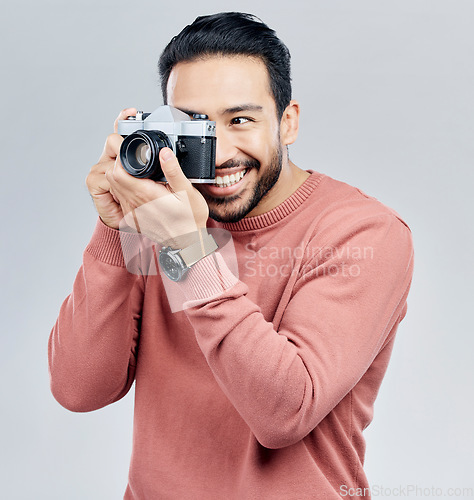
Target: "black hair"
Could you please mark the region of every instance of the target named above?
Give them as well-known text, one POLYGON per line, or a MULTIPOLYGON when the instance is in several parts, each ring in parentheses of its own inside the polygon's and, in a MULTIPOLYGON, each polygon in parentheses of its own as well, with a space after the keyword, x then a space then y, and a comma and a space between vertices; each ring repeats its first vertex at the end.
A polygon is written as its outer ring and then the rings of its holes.
POLYGON ((164 103, 167 104, 167 85, 170 74, 174 66, 180 62, 193 60, 212 55, 234 56, 239 55, 246 55, 260 58, 265 63, 269 76, 270 86, 276 105, 278 118, 281 119, 284 111, 290 102, 291 96, 290 55, 288 48, 277 36, 275 32, 254 15, 237 12, 225 12, 211 15, 197 17, 193 23, 185 27, 177 36, 173 37, 160 56, 158 66, 164 103))

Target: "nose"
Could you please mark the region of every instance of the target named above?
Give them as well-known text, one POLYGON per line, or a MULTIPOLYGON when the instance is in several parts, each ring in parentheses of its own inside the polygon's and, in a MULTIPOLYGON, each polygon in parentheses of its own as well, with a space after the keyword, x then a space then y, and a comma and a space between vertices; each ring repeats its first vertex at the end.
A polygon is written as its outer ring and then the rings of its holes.
POLYGON ((235 158, 237 153, 237 149, 232 140, 232 134, 219 127, 216 127, 216 135, 217 139, 216 150, 216 167, 219 167, 225 163, 229 160, 235 158))

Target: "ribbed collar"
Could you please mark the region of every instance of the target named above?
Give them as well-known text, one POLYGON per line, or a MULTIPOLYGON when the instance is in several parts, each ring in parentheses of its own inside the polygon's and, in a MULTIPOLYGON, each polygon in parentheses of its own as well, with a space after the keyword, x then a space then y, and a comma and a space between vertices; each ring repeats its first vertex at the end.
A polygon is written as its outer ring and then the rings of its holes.
POLYGON ((324 175, 314 171, 308 170, 311 174, 301 186, 288 198, 282 203, 268 212, 252 217, 246 217, 235 223, 223 223, 222 227, 229 231, 244 231, 260 229, 273 225, 286 217, 295 211, 299 206, 303 204, 312 193, 316 189, 324 175))

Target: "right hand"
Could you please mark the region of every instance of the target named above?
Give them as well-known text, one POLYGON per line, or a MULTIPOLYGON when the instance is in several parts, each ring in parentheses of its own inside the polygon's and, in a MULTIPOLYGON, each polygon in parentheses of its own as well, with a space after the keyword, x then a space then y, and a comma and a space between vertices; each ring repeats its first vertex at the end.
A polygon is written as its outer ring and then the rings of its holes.
POLYGON ((135 108, 128 108, 121 111, 114 123, 114 133, 108 136, 104 148, 103 152, 97 164, 92 167, 86 179, 86 184, 101 220, 108 226, 114 229, 118 229, 120 221, 123 219, 124 215, 120 204, 110 191, 110 184, 106 177, 106 172, 114 168, 115 163, 118 156, 123 139, 118 133, 118 121, 127 119, 130 116, 135 116, 137 111, 135 108))

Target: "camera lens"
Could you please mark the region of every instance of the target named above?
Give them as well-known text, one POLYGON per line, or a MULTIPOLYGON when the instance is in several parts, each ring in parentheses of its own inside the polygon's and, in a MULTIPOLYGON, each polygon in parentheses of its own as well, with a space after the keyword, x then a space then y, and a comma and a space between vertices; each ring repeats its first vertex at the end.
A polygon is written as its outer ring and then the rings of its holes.
POLYGON ((142 142, 137 148, 135 153, 136 159, 142 166, 146 165, 149 161, 151 157, 151 151, 150 147, 146 144, 142 142))
POLYGON ((125 138, 121 146, 120 153, 120 158, 124 169, 131 175, 138 178, 150 178, 154 180, 163 180, 164 176, 160 166, 159 157, 159 151, 164 147, 168 147, 172 148, 171 142, 166 134, 160 131, 138 130, 125 138))

